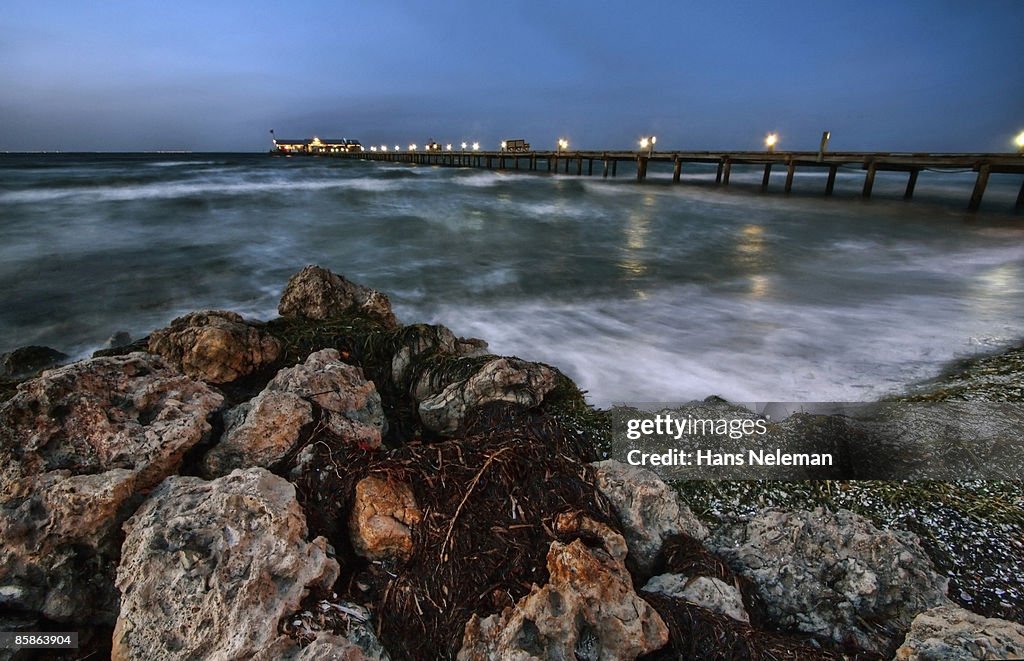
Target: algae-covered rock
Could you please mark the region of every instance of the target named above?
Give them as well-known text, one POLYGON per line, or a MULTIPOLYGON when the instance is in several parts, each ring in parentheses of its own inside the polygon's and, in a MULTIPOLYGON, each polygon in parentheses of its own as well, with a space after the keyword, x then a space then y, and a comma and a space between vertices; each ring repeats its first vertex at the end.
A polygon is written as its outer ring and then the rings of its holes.
POLYGON ((543 364, 529 362, 514 358, 496 358, 481 363, 467 378, 451 381, 447 379, 447 373, 442 370, 425 370, 413 388, 413 396, 418 402, 419 417, 427 428, 442 434, 450 434, 461 426, 468 411, 493 402, 512 402, 529 408, 537 406, 543 401, 545 395, 555 387, 557 380, 557 372, 543 364))
POLYGON ((718 552, 738 573, 751 579, 758 587, 769 617, 776 625, 824 637, 841 644, 852 641, 863 649, 892 654, 916 615, 926 609, 948 603, 946 578, 936 573, 913 533, 879 529, 862 517, 844 510, 833 513, 820 507, 812 511, 765 510, 748 521, 720 530, 714 541, 718 552))
POLYGON ((49 347, 39 346, 26 346, 0 355, 0 379, 16 380, 31 377, 43 370, 57 366, 65 362, 69 359, 68 355, 49 347))

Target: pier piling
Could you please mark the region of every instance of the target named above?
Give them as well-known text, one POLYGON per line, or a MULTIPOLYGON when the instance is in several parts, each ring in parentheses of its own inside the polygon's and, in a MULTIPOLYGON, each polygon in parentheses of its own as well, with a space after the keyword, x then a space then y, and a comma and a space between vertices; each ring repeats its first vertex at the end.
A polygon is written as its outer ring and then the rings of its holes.
MULTIPOLYGON (((438 150, 410 151, 316 153, 311 156, 344 158, 435 166, 468 167, 537 172, 540 168, 539 160, 543 160, 546 172, 553 174, 570 173, 570 162, 575 161, 575 175, 583 177, 586 160, 586 175, 594 176, 594 161, 600 159, 602 178, 617 177, 618 162, 633 162, 636 167, 636 182, 645 182, 652 163, 672 167, 671 183, 681 183, 683 169, 689 163, 715 167, 715 184, 729 186, 734 163, 749 167, 762 166, 761 191, 768 191, 773 165, 778 164, 786 167, 784 192, 792 193, 796 168, 828 168, 824 196, 833 196, 839 168, 858 169, 866 172, 860 197, 871 198, 877 171, 908 173, 903 196, 906 200, 914 199, 917 182, 922 170, 950 171, 969 169, 977 173, 967 209, 974 211, 980 209, 991 173, 1024 175, 1024 159, 1018 154, 1003 153, 949 154, 893 152, 809 152, 803 151, 781 152, 768 151, 674 152, 636 151, 551 151, 529 152, 500 151, 444 152, 438 150)), ((1013 208, 1017 212, 1024 210, 1024 185, 1021 185, 1013 208)))

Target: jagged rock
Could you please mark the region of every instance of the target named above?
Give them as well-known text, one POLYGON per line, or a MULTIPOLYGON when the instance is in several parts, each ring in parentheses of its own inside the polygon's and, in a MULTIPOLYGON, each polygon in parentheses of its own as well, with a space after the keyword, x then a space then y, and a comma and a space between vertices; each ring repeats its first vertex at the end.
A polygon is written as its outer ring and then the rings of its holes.
POLYGON ((291 484, 261 468, 250 468, 209 482, 198 478, 174 476, 164 481, 125 524, 126 536, 116 582, 121 594, 121 608, 113 634, 113 659, 193 658, 249 658, 276 641, 280 619, 298 609, 301 601, 310 590, 326 590, 338 578, 339 564, 328 556, 327 541, 320 536, 308 543, 306 521, 291 484))
POLYGON ((346 313, 357 312, 373 318, 392 328, 399 326, 387 296, 379 291, 354 283, 322 267, 309 265, 290 278, 280 300, 278 310, 282 316, 295 316, 318 320, 326 320, 346 313))
POLYGON ((57 621, 112 623, 118 609, 112 566, 120 553, 118 531, 139 498, 135 495, 177 471, 186 452, 211 432, 207 417, 222 404, 222 396, 203 384, 176 373, 154 355, 134 353, 125 356, 91 359, 46 372, 43 376, 23 383, 14 398, 0 405, 0 539, 0 606, 42 614, 57 621))
POLYGON ((579 538, 568 544, 552 542, 547 558, 549 581, 542 589, 536 586, 513 607, 505 608, 501 614, 481 618, 474 614, 466 625, 462 647, 457 656, 458 661, 517 661, 559 659, 632 659, 660 648, 668 642, 668 629, 658 613, 634 592, 630 576, 623 563, 626 551, 625 540, 605 525, 576 516, 573 521, 562 518, 555 525, 563 533, 575 525, 579 531, 602 537, 601 548, 588 548, 579 538))
POLYGON ((411 528, 422 521, 422 513, 418 507, 411 489, 406 485, 371 476, 358 481, 355 491, 355 501, 349 523, 349 529, 354 549, 358 554, 371 560, 392 559, 407 559, 413 550, 412 532, 411 528))
POLYGON ((649 574, 665 539, 675 534, 685 534, 700 540, 704 539, 709 535, 707 529, 680 500, 678 494, 651 471, 612 460, 593 463, 596 486, 614 507, 619 518, 633 560, 642 574, 649 574))
POLYGON ((0 355, 0 378, 13 379, 17 380, 34 376, 43 370, 57 366, 68 360, 69 356, 52 348, 41 346, 25 346, 0 355))
POLYGON ((395 352, 392 357, 391 374, 392 383, 401 390, 407 390, 410 386, 411 375, 409 369, 416 359, 428 354, 449 354, 464 357, 475 357, 488 355, 487 344, 484 340, 457 338, 451 330, 442 325, 415 324, 404 329, 404 342, 395 352))
POLYGON ((741 592, 734 586, 729 585, 716 578, 705 576, 689 577, 679 574, 663 574, 651 578, 644 587, 643 591, 663 594, 671 597, 678 598, 745 623, 749 623, 750 618, 743 604, 741 592))
POLYGON ((225 430, 222 440, 207 453, 203 460, 204 469, 209 477, 223 475, 236 468, 255 466, 270 468, 286 457, 301 440, 305 429, 317 419, 332 433, 349 442, 369 448, 379 448, 385 423, 382 403, 373 383, 366 381, 360 368, 341 362, 338 350, 326 349, 309 355, 303 364, 281 370, 257 397, 234 408, 225 415, 225 430))
POLYGON ((224 384, 259 371, 273 364, 281 354, 281 344, 278 339, 254 326, 246 323, 238 313, 226 311, 202 311, 175 318, 169 327, 156 331, 149 337, 148 350, 159 355, 187 375, 214 384, 224 384))
POLYGON ((427 371, 421 375, 412 392, 414 398, 418 403, 418 411, 421 422, 429 429, 442 434, 450 434, 460 427, 467 412, 471 409, 488 403, 501 401, 517 403, 527 407, 536 407, 557 384, 557 373, 546 365, 524 361, 516 358, 495 358, 481 365, 469 378, 446 382, 444 371, 427 371))
POLYGON ((977 661, 993 659, 1024 659, 1024 625, 995 618, 986 618, 956 606, 948 605, 931 609, 920 614, 915 618, 903 644, 896 652, 896 661, 977 661))
POLYGON ((752 578, 766 604, 767 614, 778 626, 795 629, 845 643, 851 641, 862 648, 890 655, 899 643, 915 615, 931 607, 946 604, 947 579, 937 574, 912 532, 876 529, 867 519, 843 509, 834 513, 819 507, 812 511, 765 510, 749 521, 722 529, 715 538, 718 553, 740 574, 752 578))

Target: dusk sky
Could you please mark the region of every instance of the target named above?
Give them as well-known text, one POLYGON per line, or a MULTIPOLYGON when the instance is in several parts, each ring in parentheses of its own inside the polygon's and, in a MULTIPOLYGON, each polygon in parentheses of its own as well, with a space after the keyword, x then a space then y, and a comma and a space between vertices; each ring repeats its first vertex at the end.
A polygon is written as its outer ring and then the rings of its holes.
POLYGON ((1024 128, 1024 1, 937 1, 554 2, 546 0, 523 2, 359 0, 279 2, 5 0, 0 20, 0 150, 131 151, 141 150, 258 151, 270 148, 269 128, 280 137, 349 137, 368 144, 476 140, 493 149, 502 138, 525 138, 537 148, 551 148, 563 134, 579 149, 630 148, 640 135, 655 134, 664 149, 760 149, 765 132, 778 131, 781 149, 816 149, 822 130, 831 130, 833 150, 1011 151, 1013 137, 1024 128))

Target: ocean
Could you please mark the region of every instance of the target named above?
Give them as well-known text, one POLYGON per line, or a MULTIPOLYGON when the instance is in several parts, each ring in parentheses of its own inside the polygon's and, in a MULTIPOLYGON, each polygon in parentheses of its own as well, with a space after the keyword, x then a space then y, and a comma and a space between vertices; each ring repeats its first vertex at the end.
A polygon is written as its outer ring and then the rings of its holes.
POLYGON ((879 173, 872 200, 858 199, 864 173, 840 170, 834 198, 822 197, 825 175, 798 171, 793 195, 781 194, 781 171, 766 194, 759 193, 761 171, 735 168, 729 188, 714 187, 714 169, 684 168, 683 185, 672 185, 670 166, 639 186, 625 167, 612 179, 248 154, 0 154, 0 352, 31 344, 49 345, 77 357, 87 356, 118 330, 137 338, 193 309, 231 309, 258 320, 272 318, 286 279, 306 264, 317 263, 388 294, 401 321, 443 323, 461 335, 485 338, 495 352, 554 364, 575 379, 595 404, 684 401, 718 395, 734 401, 866 401, 935 375, 950 360, 999 349, 1024 338, 1024 218, 1010 214, 1020 178, 992 176, 981 215, 964 212, 974 178, 970 173, 922 172, 914 202, 900 200, 906 175, 879 173))

